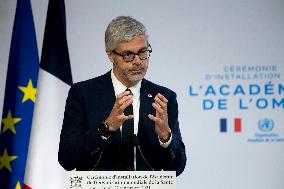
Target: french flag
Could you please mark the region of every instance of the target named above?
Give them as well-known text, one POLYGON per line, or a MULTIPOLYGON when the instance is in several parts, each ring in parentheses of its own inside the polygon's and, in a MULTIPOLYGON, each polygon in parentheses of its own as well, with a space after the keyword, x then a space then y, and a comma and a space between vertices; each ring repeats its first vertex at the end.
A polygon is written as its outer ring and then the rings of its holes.
POLYGON ((67 42, 66 32, 65 9, 64 0, 49 0, 49 2, 45 30, 38 81, 38 90, 33 120, 27 164, 24 184, 24 189, 46 189, 65 188, 65 176, 66 172, 59 164, 57 158, 60 135, 64 113, 65 104, 69 89, 72 84, 72 77, 67 42))
MULTIPOLYGON (((234 118, 234 132, 238 133, 242 131, 242 123, 241 118, 234 118)), ((227 132, 228 128, 228 125, 227 118, 221 118, 220 121, 220 132, 222 133, 227 132)))

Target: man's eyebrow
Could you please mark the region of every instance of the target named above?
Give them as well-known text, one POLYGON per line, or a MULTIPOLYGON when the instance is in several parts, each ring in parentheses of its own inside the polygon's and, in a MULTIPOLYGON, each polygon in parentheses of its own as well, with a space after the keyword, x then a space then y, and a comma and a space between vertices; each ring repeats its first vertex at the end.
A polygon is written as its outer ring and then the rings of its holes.
MULTIPOLYGON (((135 53, 135 52, 128 50, 124 50, 126 51, 122 51, 121 53, 135 53)), ((147 50, 148 47, 143 47, 141 48, 136 52, 144 51, 142 50, 147 50)))

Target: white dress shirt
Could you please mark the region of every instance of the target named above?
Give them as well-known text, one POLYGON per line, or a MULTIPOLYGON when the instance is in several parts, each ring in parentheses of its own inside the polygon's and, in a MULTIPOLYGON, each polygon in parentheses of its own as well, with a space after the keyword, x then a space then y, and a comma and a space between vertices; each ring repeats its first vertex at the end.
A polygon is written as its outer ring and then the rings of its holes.
MULTIPOLYGON (((133 95, 133 101, 132 106, 133 104, 134 123, 134 134, 137 135, 138 131, 139 116, 140 102, 140 97, 141 79, 137 84, 129 88, 131 91, 133 95)), ((127 89, 127 87, 122 84, 116 77, 113 72, 113 70, 111 70, 111 77, 114 89, 115 95, 116 97, 127 89)), ((167 148, 171 142, 172 138, 172 134, 170 137, 170 140, 165 143, 161 142, 159 138, 159 141, 161 146, 165 148, 167 148)), ((134 147, 134 170, 136 170, 136 147, 134 147)), ((122 126, 120 126, 120 130, 122 133, 122 126)))
MULTIPOLYGON (((133 107, 134 123, 134 134, 137 135, 138 131, 139 116, 140 102, 140 95, 141 81, 139 81, 136 85, 129 88, 131 91, 133 95, 132 97, 133 99, 133 104, 132 102, 133 107)), ((122 84, 115 76, 112 69, 111 73, 111 77, 116 97, 127 89, 127 87, 122 84)), ((134 147, 134 170, 136 170, 136 147, 134 147)), ((120 126, 120 130, 122 133, 122 126, 120 126)))

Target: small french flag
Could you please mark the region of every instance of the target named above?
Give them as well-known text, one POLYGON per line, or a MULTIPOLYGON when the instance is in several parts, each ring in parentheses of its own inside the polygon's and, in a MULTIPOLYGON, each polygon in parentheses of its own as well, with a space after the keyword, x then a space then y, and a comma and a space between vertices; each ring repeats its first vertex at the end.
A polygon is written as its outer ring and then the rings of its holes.
MULTIPOLYGON (((234 132, 240 132, 242 131, 241 118, 234 118, 234 132)), ((220 132, 227 132, 228 129, 227 118, 221 118, 220 121, 220 132)))

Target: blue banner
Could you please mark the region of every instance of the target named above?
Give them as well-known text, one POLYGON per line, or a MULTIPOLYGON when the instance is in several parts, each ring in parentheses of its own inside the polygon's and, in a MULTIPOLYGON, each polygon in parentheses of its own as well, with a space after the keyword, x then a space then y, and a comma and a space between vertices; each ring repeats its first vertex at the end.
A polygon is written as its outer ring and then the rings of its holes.
POLYGON ((3 112, 1 125, 0 144, 0 188, 7 189, 17 189, 22 188, 23 184, 27 155, 28 151, 30 133, 31 129, 34 105, 36 96, 36 91, 39 66, 39 61, 33 17, 31 7, 30 0, 18 0, 15 17, 10 51, 5 93, 3 112))

